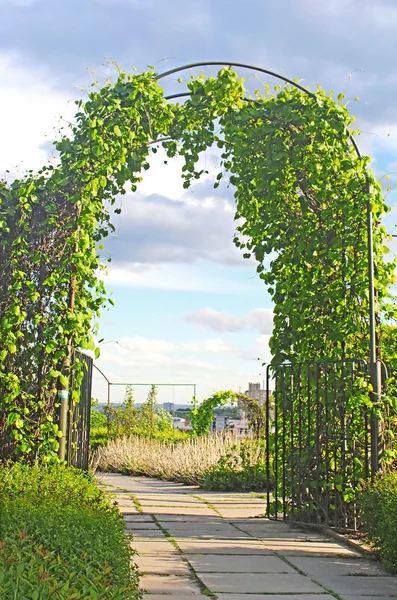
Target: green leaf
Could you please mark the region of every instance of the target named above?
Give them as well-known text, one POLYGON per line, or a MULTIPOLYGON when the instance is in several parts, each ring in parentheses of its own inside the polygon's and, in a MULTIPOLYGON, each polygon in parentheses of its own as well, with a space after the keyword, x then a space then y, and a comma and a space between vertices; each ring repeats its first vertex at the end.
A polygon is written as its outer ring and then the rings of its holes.
POLYGON ((62 387, 67 388, 69 384, 68 376, 67 378, 64 374, 60 374, 59 377, 59 381, 62 387))

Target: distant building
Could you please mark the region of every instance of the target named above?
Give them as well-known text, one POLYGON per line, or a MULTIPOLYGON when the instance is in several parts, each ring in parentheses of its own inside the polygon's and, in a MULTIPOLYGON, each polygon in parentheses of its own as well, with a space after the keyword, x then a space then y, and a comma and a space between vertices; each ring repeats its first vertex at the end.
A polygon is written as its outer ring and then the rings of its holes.
POLYGON ((217 432, 222 431, 225 429, 227 422, 228 418, 225 416, 216 416, 214 420, 212 426, 213 431, 217 432))
POLYGON ((175 417, 173 421, 173 428, 182 431, 191 431, 194 429, 193 428, 190 421, 186 420, 183 418, 175 417))
POLYGON ((239 418, 229 418, 225 428, 226 431, 234 431, 232 432, 237 433, 240 435, 248 434, 249 432, 249 425, 247 419, 245 418, 237 419, 239 418))
POLYGON ((266 401, 267 390, 263 389, 260 388, 260 383, 249 383, 249 389, 244 394, 259 401, 261 403, 260 404, 264 405, 266 401))
POLYGON ((175 404, 170 402, 165 402, 167 403, 163 403, 163 409, 170 413, 174 413, 175 409, 175 404))
POLYGON ((225 416, 216 416, 212 423, 212 432, 231 431, 242 435, 247 434, 249 430, 249 426, 246 418, 242 418, 225 416))

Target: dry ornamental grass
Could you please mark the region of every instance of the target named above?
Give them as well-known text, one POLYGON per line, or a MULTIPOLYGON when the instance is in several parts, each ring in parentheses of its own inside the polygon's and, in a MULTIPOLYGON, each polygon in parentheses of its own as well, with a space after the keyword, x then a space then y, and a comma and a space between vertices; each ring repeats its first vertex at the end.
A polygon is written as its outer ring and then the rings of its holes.
POLYGON ((205 436, 194 438, 174 444, 154 439, 139 437, 125 437, 114 440, 96 450, 92 461, 93 467, 99 470, 155 477, 166 480, 172 480, 190 484, 201 484, 206 478, 210 471, 226 453, 232 451, 238 458, 242 439, 232 433, 205 436))

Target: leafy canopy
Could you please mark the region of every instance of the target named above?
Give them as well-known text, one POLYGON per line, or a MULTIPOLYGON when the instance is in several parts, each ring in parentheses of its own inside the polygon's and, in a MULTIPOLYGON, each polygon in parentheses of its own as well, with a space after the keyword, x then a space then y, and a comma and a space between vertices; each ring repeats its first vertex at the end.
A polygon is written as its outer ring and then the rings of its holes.
MULTIPOLYGON (((153 71, 132 75, 119 71, 117 81, 90 90, 87 102, 78 101, 75 122, 55 145, 60 157, 58 166, 46 166, 37 174, 31 172, 12 183, 0 182, 0 271, 0 421, 1 457, 52 457, 58 448, 59 429, 54 419, 57 387, 65 385, 70 348, 94 348, 93 338, 101 310, 108 300, 102 280, 103 265, 99 255, 103 240, 114 230, 111 219, 116 197, 125 194, 127 182, 134 193, 144 171, 149 168, 149 154, 161 143, 169 156, 183 156, 182 176, 186 189, 204 172, 198 169, 199 154, 216 143, 222 152, 215 188, 226 176, 235 187, 237 231, 235 241, 246 257, 255 256, 259 275, 267 285, 275 305, 271 349, 275 361, 367 356, 368 324, 366 207, 369 200, 373 209, 378 314, 387 319, 395 315, 395 307, 386 290, 393 281, 394 261, 384 262, 386 231, 379 221, 387 209, 379 185, 368 168, 369 158, 356 155, 350 139, 352 121, 340 95, 336 101, 319 88, 312 96, 290 86, 265 89, 247 102, 242 81, 231 68, 222 68, 215 77, 193 77, 187 85, 191 95, 183 104, 167 102, 153 71), (364 189, 367 177, 371 185, 370 198, 364 189)), ((77 402, 82 367, 76 360, 72 365, 72 402, 77 402)))

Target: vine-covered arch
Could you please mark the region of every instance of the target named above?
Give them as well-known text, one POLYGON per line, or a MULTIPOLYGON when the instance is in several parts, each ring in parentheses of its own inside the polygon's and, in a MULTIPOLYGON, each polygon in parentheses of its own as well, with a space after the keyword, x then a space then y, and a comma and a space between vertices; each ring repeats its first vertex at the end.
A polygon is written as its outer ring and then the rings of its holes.
POLYGON ((259 401, 245 394, 237 393, 230 390, 225 391, 220 391, 215 393, 207 399, 203 400, 199 407, 194 409, 192 413, 192 424, 194 432, 198 435, 208 434, 214 418, 214 409, 221 406, 238 402, 245 411, 248 424, 253 434, 257 437, 265 432, 265 411, 259 401))
POLYGON ((320 89, 310 92, 292 80, 272 90, 267 84, 247 103, 243 80, 227 65, 214 77, 191 77, 183 103, 171 103, 179 94, 170 95, 167 100, 153 70, 133 75, 118 71, 117 80, 92 88, 86 102, 76 101, 78 111, 70 132, 56 142, 60 164, 45 167, 37 174, 30 173, 13 183, 0 182, 0 226, 2 232, 0 298, 0 436, 3 441, 2 456, 51 456, 57 449, 61 432, 54 416, 58 403, 65 407, 70 372, 75 371, 74 386, 69 395, 72 402, 78 401, 79 363, 71 364, 72 347, 95 349, 93 339, 101 309, 108 301, 100 273, 102 265, 99 253, 103 241, 114 229, 110 220, 117 196, 125 194, 128 181, 134 193, 144 171, 149 168, 148 156, 161 144, 169 157, 180 155, 185 160, 182 175, 186 189, 204 172, 197 167, 200 154, 215 143, 222 152, 215 187, 226 177, 235 188, 237 231, 234 241, 247 257, 254 255, 258 264, 257 270, 274 300, 274 329, 270 345, 275 362, 367 356, 370 296, 367 292, 367 230, 368 205, 375 220, 373 235, 379 314, 394 316, 395 308, 386 291, 393 279, 394 263, 383 261, 386 232, 379 222, 386 208, 379 185, 367 168, 369 158, 358 155, 350 127, 353 122, 340 94, 337 100, 320 89))

